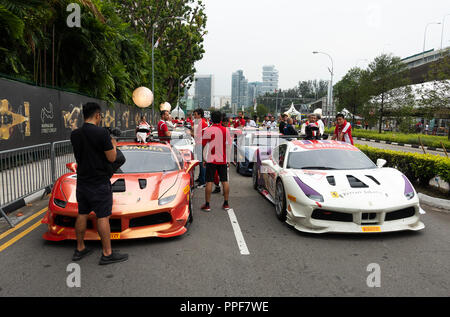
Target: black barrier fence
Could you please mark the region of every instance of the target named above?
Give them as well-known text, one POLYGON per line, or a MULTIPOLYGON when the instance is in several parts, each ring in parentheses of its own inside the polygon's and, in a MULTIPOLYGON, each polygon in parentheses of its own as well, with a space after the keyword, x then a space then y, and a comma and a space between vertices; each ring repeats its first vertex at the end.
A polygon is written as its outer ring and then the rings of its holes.
POLYGON ((113 127, 122 130, 133 130, 137 125, 141 115, 145 115, 149 122, 151 118, 151 109, 143 110, 134 106, 129 106, 119 103, 108 106, 107 102, 86 96, 78 94, 48 88, 35 86, 7 79, 0 78, 0 151, 47 143, 51 143, 70 139, 71 132, 82 125, 83 121, 82 111, 82 104, 89 102, 96 102, 101 106, 104 119, 102 124, 106 127, 113 127))

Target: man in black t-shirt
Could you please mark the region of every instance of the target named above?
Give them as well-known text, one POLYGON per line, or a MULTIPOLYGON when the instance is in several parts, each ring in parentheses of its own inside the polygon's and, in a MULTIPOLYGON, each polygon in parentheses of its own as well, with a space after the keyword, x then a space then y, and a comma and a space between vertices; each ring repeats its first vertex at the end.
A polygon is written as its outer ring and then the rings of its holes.
POLYGON ((77 241, 77 247, 74 253, 72 260, 76 262, 92 252, 92 250, 87 248, 84 243, 84 238, 89 214, 93 211, 96 215, 97 219, 97 229, 102 242, 102 246, 103 252, 99 263, 101 265, 125 261, 129 255, 112 252, 110 236, 110 225, 109 220, 111 213, 113 200, 112 195, 112 188, 110 180, 113 172, 111 163, 116 161, 117 153, 116 148, 117 144, 116 140, 111 137, 108 131, 104 128, 99 127, 102 119, 101 109, 99 105, 95 103, 88 103, 83 106, 83 115, 85 121, 82 127, 72 132, 71 136, 71 140, 77 164, 77 181, 76 196, 78 204, 78 215, 75 226, 77 241))
POLYGON ((279 132, 282 134, 284 134, 284 131, 287 124, 288 115, 286 114, 282 114, 281 119, 279 126, 279 132))

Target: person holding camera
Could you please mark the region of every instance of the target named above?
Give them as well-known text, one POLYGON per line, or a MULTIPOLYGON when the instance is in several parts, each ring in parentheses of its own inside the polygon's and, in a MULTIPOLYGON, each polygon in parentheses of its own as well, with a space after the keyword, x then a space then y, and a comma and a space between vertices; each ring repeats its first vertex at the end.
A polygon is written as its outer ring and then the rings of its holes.
POLYGON ((87 248, 84 242, 84 238, 87 226, 87 221, 90 213, 94 212, 97 219, 97 228, 102 244, 102 254, 99 264, 103 265, 125 261, 128 259, 128 255, 119 253, 111 250, 110 227, 109 219, 111 215, 113 201, 112 186, 110 180, 114 171, 113 165, 116 161, 118 156, 117 143, 108 130, 100 127, 103 116, 101 112, 101 107, 96 103, 88 103, 84 105, 82 110, 85 122, 82 127, 72 132, 71 136, 71 140, 77 164, 77 180, 76 197, 78 204, 78 215, 76 221, 75 228, 77 240, 77 247, 73 255, 72 260, 77 261, 92 253, 92 249, 87 248))

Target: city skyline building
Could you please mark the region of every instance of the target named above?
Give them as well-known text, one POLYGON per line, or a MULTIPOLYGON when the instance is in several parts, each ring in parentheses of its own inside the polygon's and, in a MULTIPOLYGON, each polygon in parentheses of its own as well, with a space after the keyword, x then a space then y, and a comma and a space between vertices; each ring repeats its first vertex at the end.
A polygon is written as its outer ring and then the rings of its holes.
POLYGON ((262 95, 262 89, 263 83, 261 82, 251 82, 249 83, 248 84, 248 106, 252 106, 257 98, 262 95))
POLYGON ((242 70, 238 70, 232 74, 232 85, 231 104, 234 109, 240 109, 248 105, 248 81, 245 77, 242 70))
POLYGON ((262 72, 263 79, 263 83, 261 91, 263 95, 267 93, 273 93, 278 89, 279 73, 276 69, 274 65, 267 65, 263 66, 263 74, 262 72))
POLYGON ((195 85, 194 104, 196 108, 209 109, 214 106, 214 76, 211 74, 207 75, 195 75, 195 85))

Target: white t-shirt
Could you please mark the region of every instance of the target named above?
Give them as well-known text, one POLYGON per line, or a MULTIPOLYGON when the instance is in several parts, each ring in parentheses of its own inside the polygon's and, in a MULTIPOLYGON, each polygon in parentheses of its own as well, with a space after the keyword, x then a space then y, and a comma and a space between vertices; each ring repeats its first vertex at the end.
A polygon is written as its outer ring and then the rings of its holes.
POLYGON ((324 132, 325 127, 324 129, 324 124, 322 120, 321 119, 317 121, 317 122, 319 126, 319 132, 321 136, 322 134, 323 136, 324 132))
POLYGON ((253 120, 249 120, 249 122, 247 124, 248 127, 257 127, 257 125, 255 121, 253 120))

